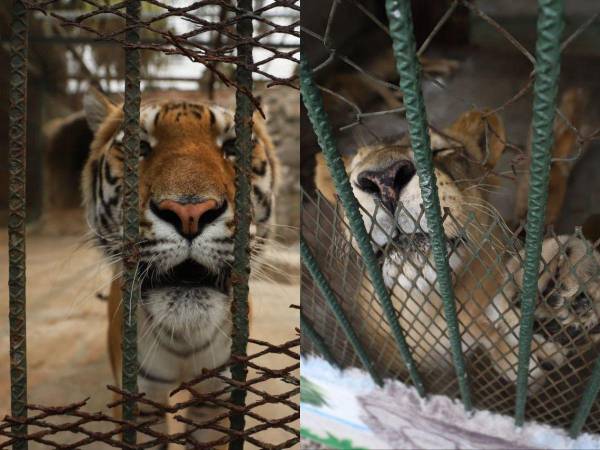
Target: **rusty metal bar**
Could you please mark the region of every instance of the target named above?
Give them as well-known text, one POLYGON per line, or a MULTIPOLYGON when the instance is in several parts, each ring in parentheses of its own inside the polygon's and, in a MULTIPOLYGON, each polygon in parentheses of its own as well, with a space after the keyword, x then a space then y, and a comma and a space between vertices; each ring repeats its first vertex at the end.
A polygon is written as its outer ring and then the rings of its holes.
MULTIPOLYGON (((25 232, 26 210, 26 154, 27 88, 28 28, 28 12, 22 0, 14 0, 12 12, 9 109, 9 215, 8 224, 9 246, 9 315, 10 339, 11 412, 13 418, 25 420, 27 416, 27 369, 26 346, 26 253, 25 232)), ((18 437, 12 445, 15 450, 28 449, 26 424, 12 425, 12 432, 18 437)))
MULTIPOLYGON (((237 85, 236 98, 235 123, 236 136, 235 143, 236 160, 235 199, 235 218, 236 230, 234 240, 234 261, 232 271, 233 303, 232 301, 233 330, 231 351, 235 358, 241 358, 231 368, 232 379, 242 385, 247 379, 247 367, 242 360, 247 356, 248 328, 248 284, 250 272, 250 240, 249 231, 252 215, 252 209, 250 201, 251 187, 250 182, 252 153, 253 105, 250 96, 253 86, 252 73, 251 69, 253 61, 251 38, 253 33, 252 12, 252 0, 238 0, 237 16, 241 18, 236 26, 241 42, 237 47, 237 56, 240 61, 236 68, 236 81, 237 85)), ((245 440, 243 437, 233 437, 245 430, 245 415, 242 411, 246 400, 246 390, 239 388, 232 390, 231 397, 232 403, 239 406, 239 411, 232 411, 230 418, 230 425, 232 432, 229 450, 243 449, 245 440)))
MULTIPOLYGON (((137 393, 138 360, 137 349, 137 307, 140 294, 140 280, 137 276, 139 255, 137 249, 139 225, 138 171, 139 167, 140 127, 139 123, 140 109, 140 49, 129 47, 125 49, 125 62, 126 72, 125 77, 124 122, 124 147, 125 151, 124 162, 123 189, 123 259, 124 265, 122 291, 123 319, 122 357, 122 389, 132 394, 137 393)), ((136 26, 139 20, 141 6, 139 0, 130 0, 126 7, 126 43, 134 45, 139 43, 139 32, 136 26)), ((136 416, 136 401, 130 396, 123 405, 123 419, 134 420, 136 416)), ((130 444, 136 444, 136 429, 126 428, 123 433, 123 442, 130 444)))

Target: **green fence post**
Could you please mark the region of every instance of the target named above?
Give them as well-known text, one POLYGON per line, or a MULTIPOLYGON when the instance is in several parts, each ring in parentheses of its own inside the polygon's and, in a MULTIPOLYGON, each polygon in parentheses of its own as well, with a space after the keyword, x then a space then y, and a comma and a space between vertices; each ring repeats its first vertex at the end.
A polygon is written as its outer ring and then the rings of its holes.
POLYGON ((309 319, 301 312, 300 315, 300 323, 302 336, 306 336, 312 343, 315 347, 317 351, 321 353, 321 355, 333 365, 339 368, 339 366, 330 350, 325 343, 323 339, 320 335, 315 329, 309 319))
MULTIPOLYGON (((236 171, 235 218, 236 228, 234 240, 234 261, 232 271, 233 300, 232 307, 233 322, 232 355, 237 358, 231 369, 232 379, 239 384, 245 383, 247 375, 247 368, 243 359, 247 356, 248 326, 248 283, 250 272, 249 228, 251 221, 252 210, 250 200, 251 187, 250 182, 252 153, 253 105, 250 97, 253 87, 251 67, 253 63, 252 44, 246 42, 252 38, 253 31, 252 14, 252 0, 238 0, 238 14, 237 31, 239 38, 243 43, 237 46, 237 55, 240 61, 236 68, 236 81, 237 85, 236 98, 235 124, 236 136, 235 142, 236 160, 236 171)), ((231 429, 239 434, 245 429, 245 412, 233 411, 230 416, 231 429)), ((231 394, 231 401, 241 409, 245 406, 246 389, 236 387, 231 394)), ((229 445, 229 450, 238 450, 243 448, 245 440, 243 437, 232 438, 229 445)))
MULTIPOLYGON (((26 420, 27 416, 27 370, 26 347, 26 255, 25 232, 26 206, 26 151, 27 109, 27 69, 28 47, 28 14, 23 0, 15 0, 12 5, 12 18, 10 60, 9 127, 9 206, 8 228, 9 248, 9 311, 10 345, 11 407, 11 415, 16 419, 26 420)), ((17 437, 12 445, 15 450, 23 450, 28 449, 27 436, 27 424, 12 425, 12 431, 17 437)))
POLYGON ((569 433, 572 438, 576 438, 580 433, 591 411, 594 401, 595 401, 600 390, 600 357, 598 357, 595 363, 593 371, 588 381, 585 392, 584 392, 579 406, 570 428, 569 433))
POLYGON ((308 245, 301 236, 300 244, 302 264, 307 268, 326 301, 356 353, 365 368, 370 374, 375 383, 379 385, 383 385, 383 381, 376 371, 370 359, 351 324, 337 300, 334 292, 321 271, 316 260, 312 254, 308 245))
MULTIPOLYGON (((140 280, 137 276, 138 264, 138 253, 137 249, 139 225, 138 173, 140 137, 139 133, 140 99, 140 51, 136 48, 126 47, 125 52, 125 69, 124 130, 124 147, 123 216, 123 257, 124 265, 122 291, 123 319, 122 360, 122 388, 130 395, 123 405, 123 419, 133 421, 136 417, 136 400, 131 396, 137 393, 138 360, 137 349, 137 307, 140 294, 140 280)), ((135 45, 139 43, 139 32, 137 28, 140 15, 140 0, 130 0, 126 7, 126 25, 127 29, 125 37, 127 44, 135 45)), ((136 444, 136 429, 128 427, 123 431, 123 441, 128 444, 136 444)))
POLYGON ((365 228, 359 209, 359 205, 353 194, 345 168, 337 149, 327 114, 324 109, 321 95, 312 77, 311 70, 305 58, 301 55, 300 64, 300 85, 302 98, 314 131, 334 181, 335 187, 347 216, 351 230, 357 242, 369 276, 388 323, 390 327, 413 383, 420 395, 425 395, 424 387, 405 339, 376 259, 369 236, 365 228))
POLYGON ((445 238, 430 145, 426 112, 420 85, 420 67, 417 59, 410 4, 409 0, 387 0, 386 4, 397 67, 400 78, 400 86, 403 92, 411 143, 421 190, 437 274, 437 284, 442 297, 450 341, 453 361, 458 379, 461 396, 466 409, 470 410, 472 406, 470 390, 461 345, 461 335, 456 313, 451 276, 448 261, 445 238))
POLYGON ((519 362, 517 376, 517 395, 515 409, 515 420, 518 427, 524 423, 527 394, 530 354, 533 329, 533 317, 538 290, 538 280, 548 188, 549 173, 553 140, 553 129, 560 70, 560 44, 563 27, 563 0, 540 0, 537 28, 536 58, 532 128, 533 132, 528 199, 528 206, 523 283, 521 298, 521 319, 519 341, 519 362))

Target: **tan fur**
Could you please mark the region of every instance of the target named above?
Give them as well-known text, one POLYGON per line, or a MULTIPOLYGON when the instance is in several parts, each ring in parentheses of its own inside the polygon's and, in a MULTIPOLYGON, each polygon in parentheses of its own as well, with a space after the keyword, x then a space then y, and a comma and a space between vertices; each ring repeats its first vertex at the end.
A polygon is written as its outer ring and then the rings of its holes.
MULTIPOLYGON (((315 156, 316 160, 315 173, 315 184, 326 199, 332 204, 336 203, 337 199, 334 185, 328 170, 324 157, 322 153, 317 153, 315 156)), ((352 158, 347 155, 343 155, 342 160, 345 166, 348 167, 352 158)))
MULTIPOLYGON (((448 209, 456 221, 444 221, 444 230, 447 238, 457 236, 460 230, 466 230, 469 243, 457 248, 450 261, 458 320, 463 338, 463 347, 470 349, 483 346, 488 353, 498 372, 513 382, 516 378, 518 343, 509 336, 511 332, 495 323, 489 310, 493 295, 503 287, 506 269, 503 260, 516 250, 509 243, 503 222, 487 203, 487 189, 479 189, 479 183, 488 186, 498 182, 492 172, 504 149, 506 137, 503 123, 498 116, 480 111, 470 111, 459 117, 455 123, 440 133, 430 132, 441 208, 448 209), (464 157, 469 158, 469 163, 461 162, 464 157), (493 217, 500 220, 494 227, 493 217), (451 147, 460 147, 457 152, 451 147)), ((451 367, 449 344, 446 337, 447 327, 443 312, 443 303, 436 289, 436 270, 431 252, 426 260, 402 251, 397 254, 387 251, 382 270, 386 283, 391 290, 393 306, 399 313, 399 321, 419 368, 428 371, 451 367), (422 283, 415 289, 414 283, 422 283)), ((391 354, 379 363, 382 370, 396 375, 405 374, 405 365, 395 354, 395 346, 391 331, 379 302, 375 299, 370 281, 365 275, 360 292, 354 300, 359 306, 353 309, 356 325, 365 330, 365 339, 378 355, 391 354)), ((361 148, 348 169, 354 192, 360 204, 372 215, 374 209, 371 196, 364 193, 357 184, 357 174, 388 166, 390 162, 413 158, 408 140, 390 146, 361 148)), ((554 345, 535 340, 532 344, 531 382, 538 380, 544 375, 539 365, 548 358, 559 365, 564 361, 554 345)), ((316 184, 329 200, 334 199, 332 181, 322 158, 317 158, 316 184)), ((404 187, 399 201, 405 206, 419 202, 418 189, 413 183, 404 187)), ((370 235, 379 248, 388 245, 374 231, 370 235)), ((368 230, 375 230, 371 223, 374 219, 363 213, 363 219, 368 230)), ((520 317, 513 304, 505 304, 504 309, 513 308, 513 317, 520 317)), ((574 263, 568 258, 565 264, 574 263)), ((426 222, 422 221, 420 227, 426 226, 426 222)), ((563 145, 560 137, 557 142, 563 145)))
MULTIPOLYGON (((586 147, 579 148, 577 144, 577 136, 571 127, 567 125, 561 117, 557 115, 554 126, 554 142, 551 152, 553 160, 550 169, 547 206, 545 224, 555 224, 563 207, 570 173, 575 164, 582 157, 586 147)), ((585 105, 585 97, 582 89, 570 89, 563 94, 560 102, 559 109, 572 127, 579 131, 582 124, 585 105)), ((527 213, 527 205, 529 182, 529 168, 526 168, 518 182, 517 193, 515 204, 515 220, 520 221, 525 220, 527 213)), ((527 149, 529 157, 531 154, 531 144, 529 144, 527 149)))
MULTIPOLYGON (((460 191, 483 200, 483 195, 477 190, 470 190, 477 182, 494 183, 496 178, 490 173, 504 148, 505 133, 502 121, 495 115, 487 116, 485 111, 471 111, 462 115, 458 120, 439 135, 432 132, 432 146, 460 146, 466 154, 462 156, 481 162, 477 177, 465 176, 466 181, 460 184, 460 191), (478 142, 487 136, 487 150, 481 150, 478 142)), ((495 292, 501 277, 501 268, 488 255, 496 253, 494 237, 480 249, 481 259, 477 259, 461 271, 460 279, 455 282, 455 296, 460 305, 458 319, 462 326, 468 328, 473 340, 479 340, 484 334, 493 339, 496 333, 484 317, 484 311, 490 300, 488 292, 495 292)), ((400 317, 400 326, 408 332, 407 339, 412 346, 413 354, 418 364, 432 366, 439 350, 438 341, 446 329, 445 318, 440 314, 441 300, 434 292, 423 298, 415 289, 408 296, 403 288, 397 285, 392 290, 395 309, 404 311, 400 317), (430 316, 434 321, 416 319, 430 316)), ((390 348, 391 331, 386 322, 381 320, 383 313, 377 301, 370 301, 373 297, 371 283, 365 277, 362 290, 357 297, 358 302, 370 302, 357 310, 363 313, 356 321, 365 322, 372 348, 390 348)), ((465 201, 446 191, 451 182, 445 174, 437 172, 437 181, 442 206, 449 209, 458 220, 465 220, 465 212, 461 209, 465 201)), ((365 168, 376 166, 378 161, 395 157, 386 150, 367 147, 360 149, 350 169, 351 175, 365 168)), ((326 197, 332 198, 333 187, 322 158, 318 158, 316 183, 319 190, 327 192, 326 197)), ((384 363, 392 373, 404 373, 404 367, 400 360, 393 359, 384 363)), ((491 218, 474 209, 475 222, 485 229, 491 218)), ((481 239, 482 231, 472 227, 471 232, 472 237, 481 239)), ((425 266, 434 269, 433 261, 428 261, 425 266)), ((454 156, 439 156, 440 161, 454 156)), ((408 141, 404 140, 399 144, 408 146, 408 141)))

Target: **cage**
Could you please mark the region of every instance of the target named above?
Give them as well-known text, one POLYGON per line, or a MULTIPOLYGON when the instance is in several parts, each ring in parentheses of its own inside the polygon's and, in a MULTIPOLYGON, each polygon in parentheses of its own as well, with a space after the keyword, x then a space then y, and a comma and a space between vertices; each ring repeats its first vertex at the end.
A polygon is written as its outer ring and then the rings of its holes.
MULTIPOLYGON (((0 423, 0 448, 166 448, 175 446, 193 448, 231 447, 290 448, 298 443, 298 342, 293 322, 288 323, 292 337, 276 343, 249 337, 248 290, 252 253, 250 248, 251 194, 252 119, 254 111, 264 112, 257 92, 267 92, 272 85, 295 89, 294 66, 297 62, 299 1, 181 2, 131 1, 123 2, 15 1, 2 10, 11 15, 11 34, 6 46, 10 51, 9 83, 8 190, 8 237, 7 241, 9 278, 8 303, 10 346, 10 384, 3 384, 4 398, 10 397, 11 412, 0 423), (25 136, 33 125, 27 119, 39 115, 40 103, 28 103, 28 78, 34 57, 28 50, 53 44, 64 51, 66 64, 65 88, 75 99, 91 85, 106 92, 124 92, 123 112, 122 245, 122 279, 123 313, 121 386, 102 389, 116 398, 103 408, 83 400, 64 405, 32 404, 28 395, 28 357, 33 351, 26 330, 26 243, 33 236, 25 226, 36 214, 25 214, 31 199, 42 212, 45 203, 26 195, 27 182, 39 193, 42 179, 25 172, 27 155, 44 153, 39 142, 29 142, 25 136), (138 389, 138 377, 141 372, 137 345, 138 327, 136 311, 140 302, 141 281, 138 272, 140 259, 139 210, 140 112, 141 90, 158 90, 174 82, 205 86, 207 98, 235 109, 235 216, 236 224, 234 260, 231 270, 232 321, 231 358, 222 365, 199 373, 170 392, 177 400, 164 405, 138 389), (147 63, 156 54, 178 59, 187 75, 160 75, 159 65, 147 63), (210 417, 187 414, 199 405, 220 412, 210 417), (209 441, 195 439, 196 430, 215 430, 218 437, 209 441), (175 425, 165 430, 156 426, 164 422, 167 413, 175 425), (89 70, 100 54, 109 64, 89 70), (30 34, 52 30, 51 35, 30 34), (216 386, 207 392, 205 386, 216 386)), ((80 115, 75 114, 63 121, 48 148, 45 170, 50 179, 50 203, 73 208, 76 187, 58 200, 53 197, 61 183, 71 188, 85 158, 91 139, 80 115), (60 157, 60 144, 66 137, 71 139, 60 157)), ((189 99, 192 94, 183 92, 178 98, 189 99)))
MULTIPOLYGON (((412 1, 388 1, 383 3, 331 2, 316 19, 303 25, 303 50, 300 77, 306 116, 302 149, 307 175, 303 180, 302 251, 302 352, 320 354, 340 367, 362 367, 379 384, 392 377, 412 385, 421 395, 440 394, 461 399, 467 409, 483 409, 513 416, 518 426, 528 419, 570 429, 572 437, 584 431, 599 432, 596 420, 599 365, 597 361, 595 292, 599 277, 598 242, 592 223, 596 207, 588 204, 564 219, 558 216, 572 207, 556 190, 557 172, 562 165, 564 181, 583 167, 572 169, 596 134, 583 129, 581 109, 569 107, 566 99, 586 96, 562 87, 559 101, 559 70, 569 82, 583 83, 583 73, 568 71, 575 60, 594 60, 584 36, 598 15, 584 5, 550 1, 516 8, 499 8, 497 2, 438 2, 426 12, 412 1), (459 164, 446 159, 453 155, 488 168, 472 177, 454 176, 459 164), (533 104, 530 148, 527 142, 529 117, 522 112, 533 104), (559 156, 557 148, 568 140, 570 150, 559 156), (314 163, 313 154, 320 148, 324 164, 314 163), (498 140, 505 153, 500 159, 494 152, 498 140), (507 129, 499 127, 498 115, 504 115, 507 129), (458 42, 438 37, 459 34, 458 42), (501 177, 497 184, 487 181, 490 175, 501 177), (483 151, 475 159, 472 144, 483 151), (500 196, 501 189, 510 193, 507 201, 500 196)), ((575 174, 569 181, 572 199, 587 197, 574 189, 575 174)), ((584 116, 593 123, 595 113, 587 111, 584 116)))

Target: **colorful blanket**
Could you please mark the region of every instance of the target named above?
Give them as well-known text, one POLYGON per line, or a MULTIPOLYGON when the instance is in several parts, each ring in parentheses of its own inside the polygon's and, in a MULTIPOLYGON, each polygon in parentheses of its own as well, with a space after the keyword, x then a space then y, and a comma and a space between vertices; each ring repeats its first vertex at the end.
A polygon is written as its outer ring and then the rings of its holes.
POLYGON ((472 414, 466 413, 461 403, 443 396, 432 395, 423 400, 414 389, 397 381, 387 381, 382 389, 377 387, 366 373, 357 369, 339 371, 320 358, 310 357, 301 360, 301 432, 303 449, 321 448, 336 449, 543 449, 600 449, 600 436, 584 434, 575 439, 570 439, 565 431, 536 423, 528 423, 522 428, 515 427, 514 420, 510 417, 479 410, 472 414))

